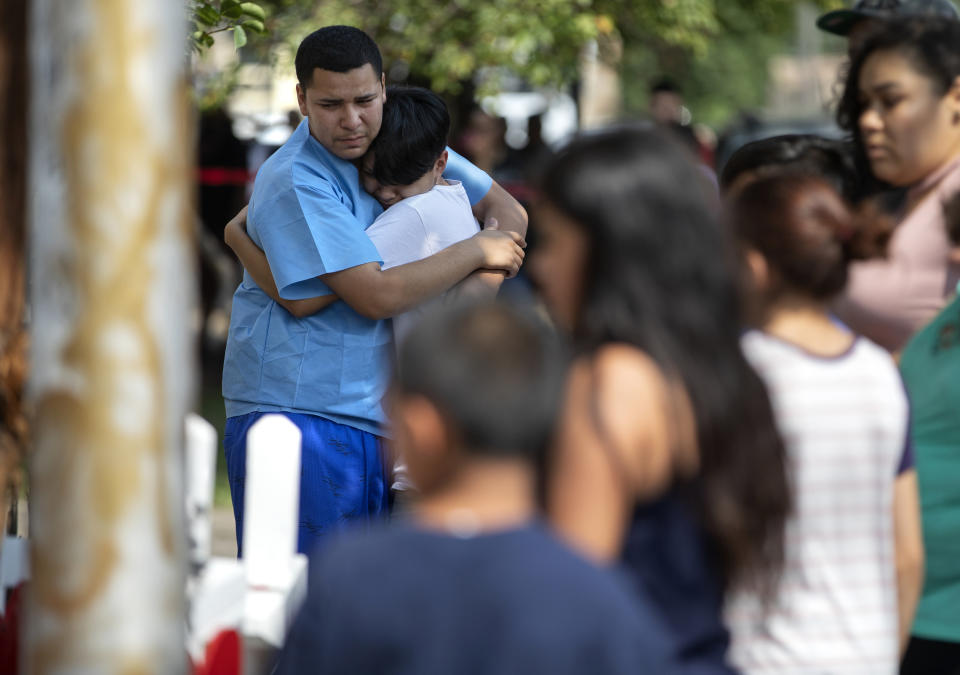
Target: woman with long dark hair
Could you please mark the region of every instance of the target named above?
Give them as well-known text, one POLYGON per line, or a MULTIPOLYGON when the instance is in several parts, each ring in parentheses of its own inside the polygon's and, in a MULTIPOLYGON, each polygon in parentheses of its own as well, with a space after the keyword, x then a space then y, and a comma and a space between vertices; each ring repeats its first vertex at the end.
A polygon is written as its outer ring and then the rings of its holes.
POLYGON ((731 254, 721 228, 714 221, 699 174, 681 147, 649 130, 616 130, 579 138, 562 150, 547 170, 542 185, 543 204, 537 213, 538 253, 534 256, 533 273, 556 320, 569 330, 579 355, 570 373, 566 406, 547 483, 548 515, 558 531, 583 552, 602 562, 622 561, 643 593, 656 603, 677 640, 681 659, 698 673, 728 672, 725 660, 728 638, 720 617, 724 590, 739 583, 771 589, 781 560, 783 527, 790 506, 783 448, 764 387, 741 353, 738 299, 731 254))

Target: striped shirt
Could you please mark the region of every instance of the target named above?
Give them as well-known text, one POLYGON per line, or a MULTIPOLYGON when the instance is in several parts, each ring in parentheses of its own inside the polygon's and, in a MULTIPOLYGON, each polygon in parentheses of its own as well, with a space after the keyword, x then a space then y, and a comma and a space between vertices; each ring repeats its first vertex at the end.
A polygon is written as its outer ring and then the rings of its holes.
POLYGON ((731 661, 746 674, 808 675, 882 675, 898 671, 898 621, 893 540, 893 488, 896 475, 913 466, 908 434, 909 405, 896 367, 888 353, 864 338, 857 338, 847 352, 835 357, 819 357, 771 336, 753 330, 741 341, 746 355, 768 386, 778 425, 788 451, 795 506, 786 534, 786 560, 781 584, 769 610, 765 612, 756 595, 733 592, 725 610, 732 636, 731 661))

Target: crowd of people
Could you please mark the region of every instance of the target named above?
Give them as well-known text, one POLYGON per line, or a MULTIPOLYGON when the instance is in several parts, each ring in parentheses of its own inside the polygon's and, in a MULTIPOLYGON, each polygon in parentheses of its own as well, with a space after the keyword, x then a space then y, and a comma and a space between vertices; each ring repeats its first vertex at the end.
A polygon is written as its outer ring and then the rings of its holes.
POLYGON ((758 141, 737 150, 721 173, 719 195, 691 152, 670 128, 623 126, 578 136, 545 162, 529 220, 538 244, 525 267, 540 300, 534 304, 497 301, 498 289, 524 265, 527 213, 499 184, 446 146, 451 123, 442 100, 424 89, 385 86, 377 44, 356 28, 330 25, 307 36, 297 52, 298 101, 305 120, 259 171, 249 206, 227 225, 224 236, 246 270, 234 299, 223 384, 228 416, 225 447, 241 554, 246 431, 262 414, 283 413, 303 431, 299 547, 311 557, 308 595, 277 664, 280 673, 731 673, 960 674, 960 125, 960 20, 947 0, 865 1, 821 18, 820 27, 851 36, 851 61, 836 115, 850 142, 795 135, 758 141))

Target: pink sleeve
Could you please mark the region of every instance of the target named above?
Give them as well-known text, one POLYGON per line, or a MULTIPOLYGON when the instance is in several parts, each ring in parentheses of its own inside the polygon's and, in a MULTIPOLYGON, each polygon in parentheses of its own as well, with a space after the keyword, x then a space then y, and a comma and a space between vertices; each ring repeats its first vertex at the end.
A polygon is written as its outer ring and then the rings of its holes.
POLYGON ((891 351, 900 351, 914 333, 931 320, 943 308, 945 300, 956 283, 960 270, 951 267, 947 255, 948 247, 941 202, 937 194, 933 194, 914 208, 897 228, 892 239, 887 259, 851 263, 847 288, 834 306, 837 316, 852 329, 891 351))

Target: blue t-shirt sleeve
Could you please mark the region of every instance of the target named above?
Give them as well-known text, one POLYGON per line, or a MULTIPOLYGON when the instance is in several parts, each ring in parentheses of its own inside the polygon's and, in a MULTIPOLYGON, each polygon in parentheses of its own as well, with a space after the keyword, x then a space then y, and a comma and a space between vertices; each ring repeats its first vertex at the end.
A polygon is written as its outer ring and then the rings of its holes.
POLYGON ((488 174, 448 147, 448 162, 443 175, 447 178, 460 181, 465 189, 471 205, 474 205, 486 196, 492 186, 493 180, 488 174))
POLYGON ((330 294, 330 289, 317 277, 371 262, 382 262, 379 254, 365 232, 365 228, 329 184, 313 185, 298 184, 292 187, 290 194, 272 202, 264 215, 256 214, 262 223, 257 229, 280 295, 285 299, 296 300, 330 294))

